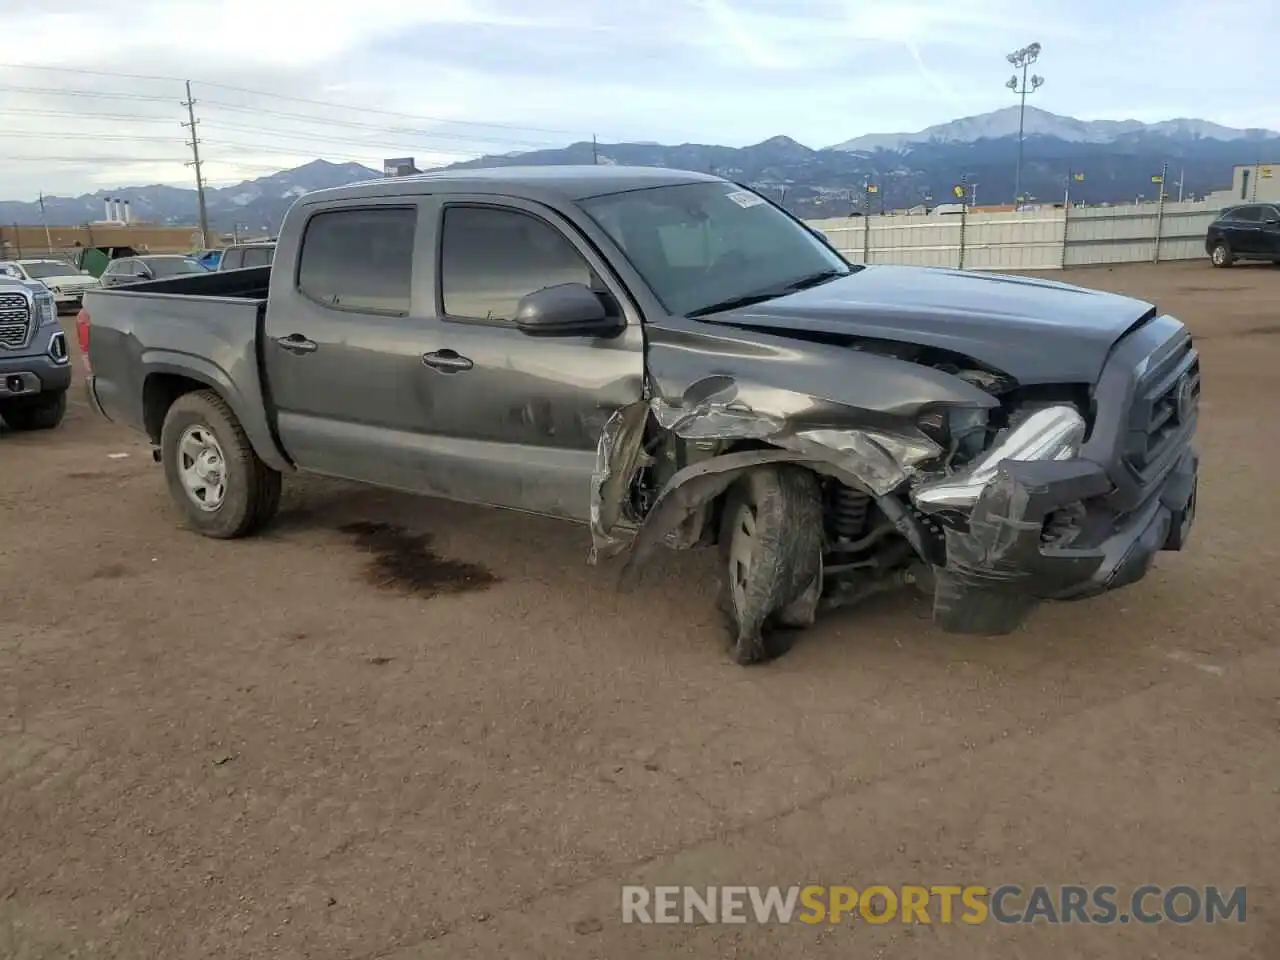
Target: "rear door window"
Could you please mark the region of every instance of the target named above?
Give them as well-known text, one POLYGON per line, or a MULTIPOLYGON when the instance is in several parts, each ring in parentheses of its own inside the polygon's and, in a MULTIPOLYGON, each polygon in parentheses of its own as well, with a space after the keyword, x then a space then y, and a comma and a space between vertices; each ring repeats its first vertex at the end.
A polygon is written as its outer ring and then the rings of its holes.
POLYGON ((417 219, 416 208, 377 207, 323 212, 312 217, 306 226, 298 268, 298 288, 306 296, 324 306, 340 310, 406 315, 410 309, 413 251, 417 219))

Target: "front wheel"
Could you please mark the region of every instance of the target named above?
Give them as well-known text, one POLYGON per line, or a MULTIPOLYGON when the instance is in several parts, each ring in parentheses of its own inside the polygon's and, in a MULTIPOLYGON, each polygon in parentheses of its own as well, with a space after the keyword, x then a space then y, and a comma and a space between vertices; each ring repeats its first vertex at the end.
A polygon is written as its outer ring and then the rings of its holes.
POLYGON ((718 536, 725 571, 720 593, 720 606, 728 621, 732 659, 741 665, 770 660, 790 649, 792 630, 812 624, 822 586, 822 502, 816 477, 809 471, 792 465, 757 467, 735 483, 727 495, 718 536))
POLYGON ((22 431, 51 430, 57 428, 64 418, 67 407, 66 391, 11 400, 0 406, 0 416, 13 431, 22 431))
POLYGON ((1229 267, 1234 263, 1235 259, 1234 255, 1226 241, 1219 241, 1213 248, 1210 255, 1212 266, 1219 268, 1229 267))
POLYGON ((260 461, 232 410, 216 392, 209 390, 184 394, 168 409, 161 432, 161 452, 169 494, 190 526, 205 536, 222 539, 239 538, 255 531, 275 516, 281 498, 281 475, 260 461))

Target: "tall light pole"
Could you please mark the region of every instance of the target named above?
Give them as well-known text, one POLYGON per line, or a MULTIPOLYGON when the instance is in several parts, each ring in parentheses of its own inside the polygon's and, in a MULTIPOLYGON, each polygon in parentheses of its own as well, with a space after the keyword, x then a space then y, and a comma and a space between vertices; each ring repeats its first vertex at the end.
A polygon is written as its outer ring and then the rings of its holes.
POLYGON ((1044 82, 1043 76, 1035 75, 1028 76, 1028 70, 1038 59, 1041 48, 1040 43, 1034 42, 1027 46, 1007 55, 1007 60, 1015 69, 1021 71, 1021 84, 1017 72, 1005 83, 1009 89, 1020 96, 1019 128, 1018 137, 1017 160, 1015 176, 1015 211, 1019 203, 1021 170, 1022 166, 1026 96, 1038 89, 1044 82))

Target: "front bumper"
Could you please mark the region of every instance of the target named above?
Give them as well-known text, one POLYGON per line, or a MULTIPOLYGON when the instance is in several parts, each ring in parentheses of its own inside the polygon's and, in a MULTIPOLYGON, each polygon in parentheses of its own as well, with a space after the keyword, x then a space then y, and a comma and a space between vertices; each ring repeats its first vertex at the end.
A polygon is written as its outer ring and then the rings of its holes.
POLYGON ((97 289, 95 288, 87 288, 60 292, 54 294, 55 305, 60 309, 67 309, 74 308, 79 309, 82 305, 84 296, 88 289, 97 289))
POLYGON ((65 361, 60 362, 45 354, 29 356, 11 357, 0 354, 0 401, 20 396, 66 391, 70 386, 72 375, 70 363, 65 361))
POLYGON ((1083 598, 1131 584, 1145 576, 1157 552, 1183 548, 1195 518, 1198 458, 1190 447, 1140 506, 1121 515, 1113 514, 1104 499, 1114 488, 1103 467, 1086 459, 1029 462, 1005 461, 970 513, 967 530, 945 529, 946 563, 935 575, 934 620, 945 630, 963 633, 998 634, 1012 632, 1041 600, 1083 598))

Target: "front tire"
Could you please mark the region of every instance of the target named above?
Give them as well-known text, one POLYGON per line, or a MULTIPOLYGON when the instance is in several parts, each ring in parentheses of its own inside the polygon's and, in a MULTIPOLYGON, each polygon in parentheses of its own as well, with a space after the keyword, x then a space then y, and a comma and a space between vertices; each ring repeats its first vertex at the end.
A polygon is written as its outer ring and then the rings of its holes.
POLYGON ((280 503, 281 475, 259 460, 237 418, 223 399, 211 389, 182 395, 168 410, 161 431, 160 447, 169 493, 189 526, 207 537, 229 540, 251 534, 274 517, 280 503))
POLYGON ((766 661, 787 652, 794 638, 793 630, 812 624, 822 586, 822 503, 816 477, 809 471, 796 466, 784 465, 754 468, 730 489, 722 512, 719 541, 724 567, 719 603, 729 626, 731 659, 743 665, 766 661))
POLYGON ((1213 248, 1210 255, 1212 265, 1217 268, 1224 268, 1232 266, 1235 261, 1235 257, 1226 241, 1218 241, 1213 248))
POLYGON ((62 422, 67 408, 67 399, 65 390, 50 394, 46 394, 9 401, 0 407, 0 415, 14 432, 56 429, 62 422))

